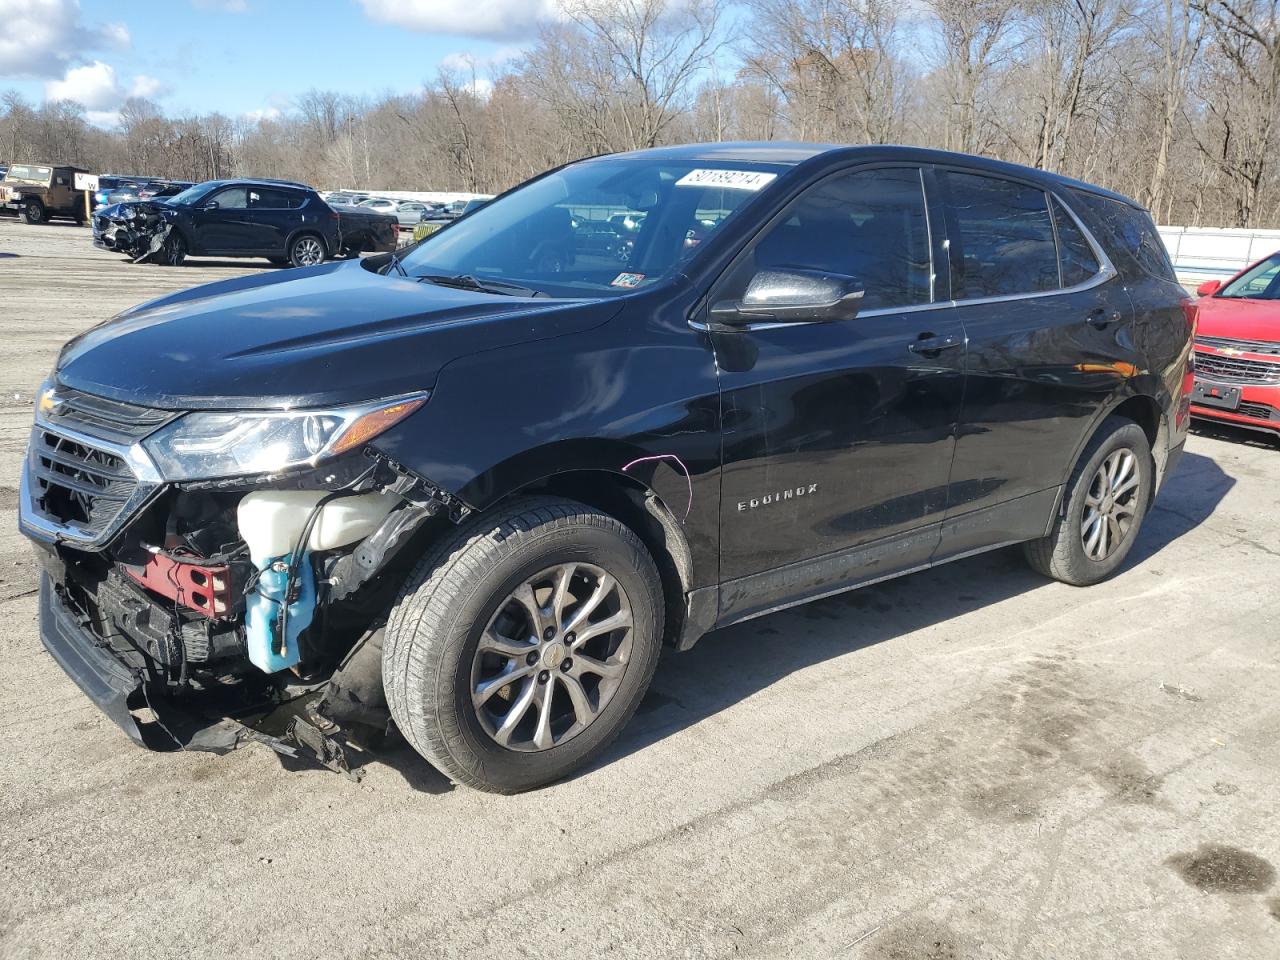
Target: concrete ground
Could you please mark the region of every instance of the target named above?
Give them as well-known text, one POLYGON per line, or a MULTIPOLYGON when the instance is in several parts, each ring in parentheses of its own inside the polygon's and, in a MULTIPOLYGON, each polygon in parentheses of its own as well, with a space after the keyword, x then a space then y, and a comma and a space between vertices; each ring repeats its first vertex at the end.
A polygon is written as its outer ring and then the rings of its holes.
POLYGON ((1280 445, 1239 432, 1197 433, 1120 576, 1086 591, 1042 581, 1007 550, 796 609, 707 636, 691 654, 667 656, 639 716, 601 763, 571 781, 518 798, 456 790, 403 747, 369 766, 359 785, 322 770, 288 771, 263 747, 224 757, 146 753, 132 746, 61 673, 37 642, 33 567, 14 527, 16 486, 33 393, 64 339, 147 296, 254 268, 248 265, 133 266, 91 248, 84 229, 0 222, 0 851, 0 957, 315 957, 825 957, 919 960, 990 958, 1278 958, 1280 950, 1280 445))

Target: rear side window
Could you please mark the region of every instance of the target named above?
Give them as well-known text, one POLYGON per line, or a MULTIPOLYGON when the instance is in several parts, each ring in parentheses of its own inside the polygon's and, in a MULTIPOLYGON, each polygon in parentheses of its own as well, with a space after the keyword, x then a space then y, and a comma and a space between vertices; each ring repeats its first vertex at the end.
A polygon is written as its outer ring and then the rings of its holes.
POLYGON ((1123 203, 1083 191, 1073 191, 1072 201, 1084 207, 1096 222, 1102 243, 1145 272, 1159 278, 1176 282, 1176 276, 1166 250, 1153 221, 1146 211, 1123 203))
POLYGON ((971 299, 1026 294, 1056 290, 1060 284, 1058 255, 1047 195, 1040 189, 996 178, 950 171, 945 173, 958 232, 959 262, 952 261, 958 275, 953 277, 953 298, 971 299))
POLYGON ((254 208, 269 209, 290 209, 300 207, 303 199, 301 195, 290 191, 272 189, 250 188, 249 193, 249 206, 254 208))
POLYGON ((1086 282, 1098 273, 1101 268, 1093 249, 1074 219, 1055 198, 1051 202, 1058 241, 1062 286, 1068 288, 1086 282))
MULTIPOLYGON (((928 222, 919 168, 886 168, 839 175, 817 184, 801 195, 761 239, 754 248, 752 269, 735 275, 736 294, 740 296, 754 271, 793 268, 819 270, 854 278, 864 285, 863 310, 927 304, 931 301, 931 267, 928 222)), ((708 217, 700 229, 711 230, 724 213, 705 201, 699 207, 699 217, 708 217)))

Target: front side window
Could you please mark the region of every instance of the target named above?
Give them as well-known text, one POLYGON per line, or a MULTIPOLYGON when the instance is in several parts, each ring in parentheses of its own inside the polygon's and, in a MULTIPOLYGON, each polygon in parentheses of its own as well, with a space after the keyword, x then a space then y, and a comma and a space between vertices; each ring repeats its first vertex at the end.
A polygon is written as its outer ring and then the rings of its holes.
POLYGON ((642 157, 601 159, 577 163, 546 175, 480 207, 419 243, 402 261, 410 276, 462 276, 516 283, 556 296, 593 296, 625 294, 671 277, 734 217, 749 200, 770 187, 786 167, 774 164, 710 160, 669 160, 642 157), (623 236, 612 221, 619 217, 636 225, 623 236))
POLYGON ((1222 298, 1262 299, 1271 300, 1280 299, 1280 252, 1257 264, 1223 287, 1215 296, 1222 298))
POLYGON ((211 201, 217 203, 219 209, 242 209, 246 207, 248 190, 244 187, 232 187, 220 191, 211 197, 211 201))
POLYGON ((898 308, 931 302, 931 265, 929 231, 923 188, 918 167, 868 170, 839 175, 815 185, 794 202, 756 244, 746 264, 735 268, 728 295, 740 297, 752 275, 763 270, 815 270, 854 278, 863 288, 862 310, 898 308))
POLYGON ((1047 196, 1041 189, 992 177, 948 171, 945 175, 958 232, 958 263, 953 258, 953 297, 958 300, 1029 294, 1059 289, 1060 284, 1058 255, 1047 196))

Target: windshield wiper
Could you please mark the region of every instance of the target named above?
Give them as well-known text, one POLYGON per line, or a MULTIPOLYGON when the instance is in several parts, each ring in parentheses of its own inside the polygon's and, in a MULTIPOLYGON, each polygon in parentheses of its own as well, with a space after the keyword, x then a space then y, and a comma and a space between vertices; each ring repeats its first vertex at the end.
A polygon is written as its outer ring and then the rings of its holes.
POLYGON ((549 297, 548 293, 522 285, 501 280, 487 279, 480 279, 468 274, 455 275, 457 276, 435 275, 423 275, 416 278, 419 282, 424 281, 438 285, 504 295, 526 297, 549 297))
POLYGON ((384 274, 388 272, 393 268, 403 277, 408 278, 408 274, 401 262, 399 257, 398 252, 392 252, 391 256, 386 268, 383 272, 384 274))

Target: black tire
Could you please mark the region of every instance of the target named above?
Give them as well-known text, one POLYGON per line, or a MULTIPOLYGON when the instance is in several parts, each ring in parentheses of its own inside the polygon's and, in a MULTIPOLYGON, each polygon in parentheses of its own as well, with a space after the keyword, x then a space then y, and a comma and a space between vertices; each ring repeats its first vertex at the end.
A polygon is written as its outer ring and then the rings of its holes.
POLYGON ((176 267, 181 266, 187 255, 188 249, 185 239, 175 228, 166 237, 156 257, 156 262, 164 266, 176 267))
POLYGON ((41 224, 47 220, 47 212, 42 202, 34 198, 30 198, 23 201, 20 210, 20 217, 23 222, 29 224, 41 224))
POLYGON ((293 238, 290 242, 288 252, 288 262, 296 267, 313 266, 324 261, 327 256, 326 246, 322 238, 313 233, 303 233, 293 238), (318 259, 314 259, 317 255, 314 251, 318 252, 318 259))
MULTIPOLYGON (((491 792, 514 793, 554 782, 597 757, 616 737, 630 719, 650 683, 660 654, 664 606, 657 568, 639 538, 617 519, 574 501, 531 497, 471 520, 435 546, 408 578, 390 616, 384 637, 383 680, 392 716, 409 743, 440 771, 459 784, 491 792), (474 672, 481 635, 521 584, 558 564, 589 564, 613 576, 631 608, 630 652, 625 671, 593 721, 555 745, 531 752, 505 748, 484 726, 472 701, 474 672)), ((547 672, 539 667, 529 686, 547 672)))
POLYGON ((1048 536, 1024 544, 1025 554, 1032 568, 1043 575, 1073 586, 1087 586, 1106 580, 1121 566, 1136 539, 1152 498, 1155 472, 1148 439, 1141 427, 1126 418, 1111 416, 1104 421, 1083 452, 1066 488, 1064 505, 1048 536), (1126 450, 1134 455, 1138 485, 1127 499, 1111 498, 1124 509, 1132 509, 1131 519, 1118 538, 1104 515, 1100 522, 1108 528, 1100 533, 1117 544, 1104 557, 1094 558, 1086 548, 1085 514, 1099 479, 1099 472, 1113 455, 1126 450))

